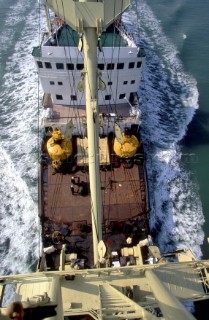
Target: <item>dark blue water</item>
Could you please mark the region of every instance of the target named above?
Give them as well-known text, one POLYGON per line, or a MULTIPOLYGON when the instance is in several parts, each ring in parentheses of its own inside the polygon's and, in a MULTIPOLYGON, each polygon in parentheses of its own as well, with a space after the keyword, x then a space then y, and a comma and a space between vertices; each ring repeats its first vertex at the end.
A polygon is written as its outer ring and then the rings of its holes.
POLYGON ((142 1, 132 1, 130 27, 134 31, 137 37, 140 31, 139 43, 144 46, 147 53, 143 79, 139 92, 141 97, 142 119, 142 132, 147 154, 147 164, 149 183, 151 210, 150 226, 154 237, 163 253, 178 248, 187 247, 191 248, 197 258, 202 258, 203 243, 205 235, 203 231, 204 223, 204 216, 199 182, 195 170, 190 166, 197 161, 198 154, 191 148, 185 147, 186 138, 190 139, 188 128, 195 118, 200 107, 198 82, 194 74, 185 68, 184 61, 187 57, 182 54, 185 42, 190 38, 189 31, 192 25, 186 13, 186 4, 179 2, 171 3, 167 1, 160 1, 156 3, 140 0, 142 1), (185 27, 178 21, 185 22, 182 15, 188 20, 185 27), (175 33, 171 27, 176 21, 175 33))
MULTIPOLYGON (((150 224, 155 240, 164 252, 180 247, 191 247, 197 257, 208 257, 208 251, 205 239, 209 235, 208 198, 207 194, 209 173, 207 151, 209 139, 208 126, 207 95, 209 72, 207 60, 209 44, 207 40, 209 23, 208 8, 209 4, 204 0, 173 1, 165 0, 134 0, 129 12, 125 15, 128 25, 141 45, 145 47, 147 55, 143 79, 140 89, 143 128, 142 133, 146 146, 151 208, 151 217, 150 224)), ((40 39, 38 2, 22 0, 5 1, 0 0, 0 17, 1 21, 0 38, 0 119, 1 126, 0 141, 1 160, 0 183, 0 218, 1 248, 0 252, 1 266, 0 273, 15 273, 29 271, 34 265, 38 257, 40 244, 39 236, 40 230, 38 219, 37 198, 38 154, 38 108, 41 98, 38 94, 38 79, 31 55, 32 47, 38 44, 40 39)))
MULTIPOLYGON (((204 0, 197 1, 193 0, 186 0, 175 1, 163 0, 155 1, 147 0, 146 2, 152 11, 161 29, 161 36, 165 36, 171 45, 174 56, 170 55, 169 59, 170 65, 175 63, 177 57, 182 64, 181 68, 188 78, 187 88, 194 94, 187 92, 183 99, 188 99, 187 104, 193 115, 191 122, 187 124, 185 132, 182 138, 180 136, 177 142, 180 147, 181 157, 179 164, 189 173, 189 180, 194 183, 188 182, 193 194, 192 198, 188 196, 186 206, 190 202, 196 212, 196 215, 183 215, 182 219, 187 221, 189 231, 192 218, 194 221, 194 232, 200 223, 204 232, 203 246, 200 238, 199 242, 204 259, 209 257, 209 249, 207 241, 209 234, 209 217, 208 213, 209 203, 208 191, 209 171, 209 154, 208 150, 209 140, 209 132, 208 119, 209 113, 208 104, 209 100, 208 91, 209 72, 208 59, 209 46, 208 37, 209 23, 208 6, 208 2, 204 0), (197 203, 201 200, 202 210, 205 221, 203 225, 200 204, 197 203), (189 77, 191 77, 191 83, 189 83, 189 77), (193 96, 196 95, 196 100, 193 96)), ((158 49, 158 57, 164 61, 164 54, 168 47, 163 50, 158 49)), ((190 240, 193 245, 193 242, 198 235, 196 231, 190 240)), ((179 73, 180 79, 178 87, 185 84, 184 78, 182 82, 181 76, 179 73)), ((173 122, 179 123, 178 119, 173 118, 173 122)), ((185 187, 180 192, 185 193, 185 187)), ((156 32, 155 37, 160 37, 156 32)), ((183 128, 183 122, 179 125, 183 128)), ((139 3, 144 3, 144 1, 139 1, 139 3)), ((143 18, 141 24, 144 25, 143 18)), ((179 93, 181 97, 181 89, 179 93)))

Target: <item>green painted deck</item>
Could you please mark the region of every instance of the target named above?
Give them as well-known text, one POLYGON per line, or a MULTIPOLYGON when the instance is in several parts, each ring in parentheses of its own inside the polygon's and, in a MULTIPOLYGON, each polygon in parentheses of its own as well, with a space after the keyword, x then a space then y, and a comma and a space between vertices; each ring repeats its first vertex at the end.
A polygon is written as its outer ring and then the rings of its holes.
MULTIPOLYGON (((57 32, 57 41, 59 46, 78 46, 79 37, 77 32, 75 31, 67 25, 63 25, 57 32)), ((104 32, 102 35, 101 39, 101 43, 102 47, 124 47, 128 46, 128 42, 123 38, 121 36, 118 32, 104 32)))
MULTIPOLYGON (((54 46, 65 47, 77 47, 78 45, 79 38, 78 33, 71 28, 67 25, 63 25, 57 30, 56 34, 54 33, 52 37, 55 39, 54 46)), ((102 34, 101 41, 101 46, 104 47, 126 47, 128 46, 128 42, 117 32, 112 31, 114 32, 105 32, 102 34)), ((39 57, 41 56, 41 52, 40 47, 34 47, 32 54, 35 57, 39 57)), ((50 42, 50 38, 45 42, 44 46, 51 46, 50 42)))

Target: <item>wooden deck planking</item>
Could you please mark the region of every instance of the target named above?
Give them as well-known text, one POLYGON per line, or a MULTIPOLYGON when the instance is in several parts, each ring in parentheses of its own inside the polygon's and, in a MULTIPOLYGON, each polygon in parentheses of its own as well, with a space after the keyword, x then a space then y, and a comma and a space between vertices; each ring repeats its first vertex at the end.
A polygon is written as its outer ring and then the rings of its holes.
MULTIPOLYGON (((138 215, 143 214, 146 209, 146 199, 143 199, 138 168, 135 164, 132 169, 124 169, 123 166, 114 170, 113 172, 107 171, 100 171, 101 181, 101 186, 103 210, 103 218, 106 220, 124 220, 132 218, 138 215)), ((90 194, 87 196, 82 196, 76 193, 73 195, 70 188, 72 175, 67 174, 63 175, 58 173, 54 175, 52 167, 49 164, 48 171, 47 198, 44 216, 58 223, 65 223, 70 224, 74 221, 86 220, 89 225, 91 222, 91 217, 90 194)), ((76 177, 80 177, 80 181, 84 181, 89 185, 89 180, 88 173, 77 171, 75 175, 76 177)), ((75 193, 77 187, 75 185, 75 193)))

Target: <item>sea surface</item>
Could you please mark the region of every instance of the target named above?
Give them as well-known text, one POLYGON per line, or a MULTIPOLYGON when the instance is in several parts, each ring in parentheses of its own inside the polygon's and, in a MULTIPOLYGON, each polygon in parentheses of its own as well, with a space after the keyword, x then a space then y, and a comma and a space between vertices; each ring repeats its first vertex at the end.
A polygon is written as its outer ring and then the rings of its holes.
POLYGON ((209 245, 207 241, 209 234, 209 140, 209 75, 208 56, 209 48, 208 33, 209 27, 208 2, 204 0, 177 0, 173 1, 165 0, 135 0, 133 4, 133 10, 140 22, 141 43, 145 46, 147 54, 147 66, 145 72, 145 85, 142 89, 145 115, 144 135, 150 137, 150 147, 147 151, 151 153, 149 160, 150 185, 154 188, 151 194, 153 201, 152 220, 151 225, 155 230, 161 249, 166 250, 174 245, 189 246, 198 258, 209 259, 209 245))
MULTIPOLYGON (((209 155, 208 149, 209 139, 209 66, 208 61, 209 43, 208 39, 209 21, 209 2, 202 0, 197 1, 193 0, 133 0, 130 9, 124 16, 127 26, 134 35, 137 42, 146 49, 146 63, 139 92, 141 98, 142 120, 142 133, 147 155, 147 169, 148 173, 151 210, 150 228, 162 252, 167 252, 175 248, 190 247, 198 258, 209 258, 209 245, 206 240, 209 235, 209 169, 208 165, 209 155)), ((1 127, 0 138, 0 274, 23 273, 34 269, 40 250, 40 231, 37 200, 38 192, 39 132, 41 97, 37 74, 31 54, 33 46, 40 43, 41 33, 46 28, 39 23, 45 19, 37 1, 29 0, 0 0, 0 123, 1 127)))

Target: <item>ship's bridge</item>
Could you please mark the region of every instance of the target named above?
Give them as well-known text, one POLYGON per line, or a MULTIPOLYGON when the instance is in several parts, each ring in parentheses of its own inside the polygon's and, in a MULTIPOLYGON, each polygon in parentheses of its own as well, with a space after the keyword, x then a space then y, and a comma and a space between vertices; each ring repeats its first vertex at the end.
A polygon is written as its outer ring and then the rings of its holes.
MULTIPOLYGON (((79 101, 79 105, 85 105, 84 82, 84 59, 83 52, 78 50, 79 35, 67 25, 62 25, 52 36, 47 38, 41 47, 35 47, 32 53, 34 57, 41 82, 43 90, 46 94, 50 94, 54 104, 70 105, 75 104, 79 101)), ((98 95, 99 104, 122 104, 127 102, 124 98, 130 101, 132 96, 138 91, 145 54, 143 49, 137 47, 130 35, 126 31, 124 27, 121 31, 107 31, 102 34, 100 44, 97 50, 98 64, 98 76, 104 84, 103 90, 99 90, 98 95)))

